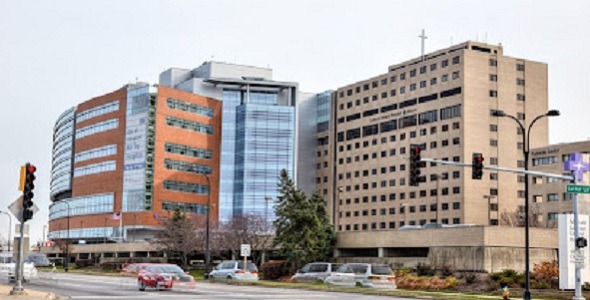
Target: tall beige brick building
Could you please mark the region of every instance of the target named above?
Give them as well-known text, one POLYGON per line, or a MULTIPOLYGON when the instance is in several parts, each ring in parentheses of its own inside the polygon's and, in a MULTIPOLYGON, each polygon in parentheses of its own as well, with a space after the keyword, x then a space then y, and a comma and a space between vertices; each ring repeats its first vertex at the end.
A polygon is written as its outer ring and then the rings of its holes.
MULTIPOLYGON (((429 164, 421 171, 427 180, 418 187, 409 186, 408 154, 410 143, 423 146, 422 157, 454 161, 471 162, 473 152, 483 153, 486 164, 512 168, 522 168, 524 164, 522 152, 522 137, 515 122, 507 118, 492 117, 491 111, 498 109, 518 117, 527 127, 532 118, 548 111, 547 64, 504 55, 502 46, 471 42, 466 42, 391 66, 386 73, 338 88, 332 95, 330 130, 318 133, 316 182, 318 190, 324 192, 336 229, 341 232, 394 230, 404 225, 418 225, 430 223, 490 225, 502 225, 500 213, 516 211, 524 204, 524 175, 484 171, 483 180, 472 180, 470 168, 429 164)), ((537 123, 531 133, 531 148, 546 146, 548 142, 548 129, 547 118, 537 123)))

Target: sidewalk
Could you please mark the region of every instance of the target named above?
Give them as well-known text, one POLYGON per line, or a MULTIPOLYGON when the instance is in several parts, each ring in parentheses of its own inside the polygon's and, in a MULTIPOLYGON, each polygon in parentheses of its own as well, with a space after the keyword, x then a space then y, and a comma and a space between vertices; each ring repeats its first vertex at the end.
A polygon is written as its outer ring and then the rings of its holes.
POLYGON ((25 289, 26 295, 10 295, 10 291, 11 291, 13 287, 12 285, 0 284, 0 299, 13 300, 19 300, 23 299, 30 300, 48 300, 61 299, 54 294, 50 292, 44 292, 36 291, 29 289, 25 289))

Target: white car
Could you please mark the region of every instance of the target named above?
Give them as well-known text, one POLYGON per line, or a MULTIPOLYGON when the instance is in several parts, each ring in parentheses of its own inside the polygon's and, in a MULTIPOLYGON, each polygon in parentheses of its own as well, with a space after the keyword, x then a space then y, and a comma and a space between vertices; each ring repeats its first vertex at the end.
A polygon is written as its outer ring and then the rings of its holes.
POLYGON ((375 288, 380 288, 393 289, 397 288, 395 281, 395 276, 389 266, 383 265, 356 263, 351 263, 349 264, 344 264, 329 276, 325 280, 325 284, 345 286, 355 286, 375 288))
MULTIPOLYGON (((16 278, 16 264, 13 260, 11 253, 3 254, 0 258, 0 278, 7 278, 13 282, 16 278)), ((38 275, 37 270, 34 265, 34 263, 23 263, 23 281, 29 281, 32 279, 36 279, 38 275)))
POLYGON ((219 280, 222 279, 232 280, 249 281, 258 281, 258 270, 255 264, 251 262, 247 263, 247 270, 244 270, 242 261, 228 261, 218 264, 216 267, 210 274, 210 278, 219 280))
POLYGON ((299 270, 297 272, 291 279, 291 282, 312 282, 323 281, 333 272, 341 266, 341 264, 328 263, 322 262, 316 262, 314 263, 309 263, 299 270))

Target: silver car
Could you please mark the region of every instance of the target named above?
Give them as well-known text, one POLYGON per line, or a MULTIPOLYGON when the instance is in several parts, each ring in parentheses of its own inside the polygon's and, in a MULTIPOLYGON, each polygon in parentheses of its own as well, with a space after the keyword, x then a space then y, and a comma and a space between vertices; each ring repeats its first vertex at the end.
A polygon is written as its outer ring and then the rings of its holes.
POLYGON ((210 278, 220 280, 225 279, 230 280, 253 281, 258 281, 258 270, 255 264, 251 262, 247 263, 247 270, 244 270, 242 261, 228 261, 218 264, 216 267, 210 274, 210 278))
POLYGON ((340 264, 329 263, 323 262, 316 262, 307 264, 302 268, 291 278, 291 282, 312 282, 323 281, 337 269, 342 265, 340 264))
POLYGON ((376 288, 382 288, 393 289, 397 288, 395 281, 395 276, 392 271, 391 268, 385 265, 370 264, 356 263, 344 264, 335 272, 326 278, 325 283, 330 285, 353 286, 376 288))

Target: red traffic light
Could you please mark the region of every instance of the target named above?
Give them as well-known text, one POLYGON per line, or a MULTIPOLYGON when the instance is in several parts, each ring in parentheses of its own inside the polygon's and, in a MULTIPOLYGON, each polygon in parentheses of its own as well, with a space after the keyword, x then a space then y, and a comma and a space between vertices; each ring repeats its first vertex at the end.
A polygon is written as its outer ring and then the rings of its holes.
POLYGON ((33 165, 29 165, 27 171, 30 173, 34 173, 36 171, 36 167, 33 165))

